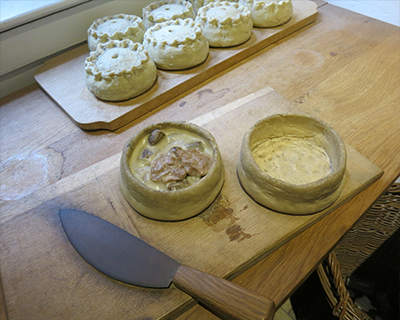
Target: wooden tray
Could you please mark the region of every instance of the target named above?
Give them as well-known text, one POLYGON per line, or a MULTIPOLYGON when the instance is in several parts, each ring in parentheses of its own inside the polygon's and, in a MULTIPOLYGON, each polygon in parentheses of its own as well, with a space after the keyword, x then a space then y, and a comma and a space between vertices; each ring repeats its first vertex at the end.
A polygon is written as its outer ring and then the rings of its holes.
POLYGON ((192 299, 173 286, 168 289, 147 289, 126 285, 106 277, 88 265, 71 246, 63 231, 58 214, 59 208, 69 208, 87 211, 113 223, 136 235, 180 262, 221 277, 232 278, 287 242, 369 186, 382 175, 382 171, 350 146, 346 145, 348 154, 344 188, 338 200, 328 208, 316 214, 299 216, 277 213, 255 203, 242 189, 236 174, 236 165, 243 135, 258 119, 277 113, 298 111, 294 105, 272 89, 267 87, 190 121, 207 129, 215 138, 219 146, 226 169, 226 180, 220 195, 210 207, 196 217, 181 222, 161 222, 148 219, 138 214, 129 206, 119 190, 118 184, 120 152, 72 175, 62 178, 52 185, 25 198, 23 205, 11 202, 2 208, 6 212, 14 212, 11 218, 4 216, 1 226, 0 268, 10 319, 133 319, 168 319, 182 312, 194 303, 192 299), (18 238, 14 237, 18 228, 18 238))
POLYGON ((86 44, 47 61, 36 73, 35 78, 41 87, 71 118, 80 128, 87 130, 96 130, 100 129, 115 130, 155 108, 167 101, 256 52, 307 25, 316 20, 318 13, 316 3, 309 1, 293 1, 294 11, 292 18, 289 22, 279 27, 266 29, 258 28, 253 28, 252 37, 243 45, 226 49, 211 49, 208 59, 199 66, 188 70, 176 72, 158 71, 158 81, 150 90, 138 97, 123 102, 113 103, 99 100, 87 90, 85 82, 84 62, 88 54, 88 49, 86 44))

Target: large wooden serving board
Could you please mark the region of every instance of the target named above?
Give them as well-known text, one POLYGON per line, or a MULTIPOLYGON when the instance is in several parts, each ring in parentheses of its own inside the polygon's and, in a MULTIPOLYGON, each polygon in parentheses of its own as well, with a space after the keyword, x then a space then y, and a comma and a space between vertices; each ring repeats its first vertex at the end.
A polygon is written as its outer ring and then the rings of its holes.
POLYGON ((219 146, 226 169, 226 180, 220 195, 210 207, 196 217, 181 222, 165 222, 150 220, 138 214, 128 205, 120 191, 118 184, 120 152, 74 174, 60 178, 57 182, 26 197, 20 201, 11 201, 2 207, 0 265, 8 313, 12 320, 67 319, 169 319, 181 313, 194 304, 193 300, 173 286, 168 289, 148 289, 122 284, 103 275, 88 265, 73 248, 63 232, 58 213, 59 208, 72 208, 92 213, 121 227, 151 244, 180 262, 221 277, 231 279, 324 217, 377 180, 382 174, 381 170, 349 145, 344 189, 338 200, 330 207, 316 214, 301 216, 283 214, 272 211, 254 202, 242 189, 236 174, 236 165, 243 135, 258 120, 271 114, 297 111, 295 106, 272 89, 267 87, 190 121, 205 128, 213 134, 219 146))
POLYGON ((86 44, 49 60, 36 72, 35 79, 41 87, 71 118, 81 128, 87 130, 95 130, 100 129, 115 130, 137 118, 167 101, 265 47, 277 41, 316 20, 318 14, 317 5, 313 2, 305 0, 295 1, 293 3, 294 9, 293 16, 289 22, 276 28, 253 28, 253 33, 250 39, 242 45, 226 49, 211 48, 210 53, 207 60, 199 66, 184 71, 172 72, 158 70, 158 80, 152 88, 138 97, 122 102, 106 102, 98 99, 87 90, 85 82, 84 62, 89 53, 86 44))

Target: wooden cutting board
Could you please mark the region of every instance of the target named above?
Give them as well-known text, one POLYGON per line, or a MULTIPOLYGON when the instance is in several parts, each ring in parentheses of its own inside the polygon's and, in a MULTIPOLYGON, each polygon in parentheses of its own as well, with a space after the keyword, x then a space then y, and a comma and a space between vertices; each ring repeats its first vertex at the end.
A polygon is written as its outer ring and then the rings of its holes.
MULTIPOLYGON (((0 225, 1 243, 0 255, 2 280, 10 319, 16 320, 63 319, 167 319, 181 313, 194 303, 192 299, 174 287, 167 289, 147 289, 122 284, 101 274, 88 265, 71 246, 63 231, 58 214, 59 208, 72 208, 92 213, 121 227, 156 247, 180 262, 221 277, 231 279, 285 243, 369 186, 382 175, 382 171, 351 146, 347 145, 348 158, 344 189, 338 200, 330 207, 316 214, 300 216, 277 213, 255 203, 242 189, 236 174, 236 165, 243 135, 256 121, 271 114, 298 111, 294 105, 272 89, 267 87, 190 121, 205 128, 213 134, 219 146, 226 169, 226 180, 220 195, 210 207, 194 218, 178 222, 161 222, 148 219, 136 213, 126 202, 119 189, 118 182, 120 153, 64 178, 18 201, 10 202, 2 207, 4 214, 0 225)), ((48 166, 56 165, 51 158, 48 166)))
POLYGON ((211 48, 210 53, 207 60, 199 66, 187 70, 175 72, 158 70, 158 79, 155 85, 148 91, 138 97, 122 102, 106 102, 98 99, 87 90, 85 82, 84 62, 89 52, 86 44, 47 61, 35 74, 35 79, 41 87, 71 118, 81 128, 87 130, 96 130, 100 129, 115 130, 207 79, 254 53, 294 32, 316 20, 318 15, 317 6, 314 2, 304 0, 300 1, 294 0, 293 4, 294 10, 291 20, 284 25, 274 28, 253 28, 253 33, 250 39, 242 45, 225 49, 211 48))

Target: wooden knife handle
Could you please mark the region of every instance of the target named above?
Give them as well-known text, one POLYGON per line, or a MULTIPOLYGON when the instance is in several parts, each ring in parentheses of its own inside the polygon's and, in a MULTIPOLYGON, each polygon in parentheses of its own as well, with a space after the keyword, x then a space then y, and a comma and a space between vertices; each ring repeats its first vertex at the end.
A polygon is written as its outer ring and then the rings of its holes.
POLYGON ((222 319, 229 320, 273 320, 275 312, 275 306, 273 301, 254 292, 244 288, 229 281, 216 277, 185 265, 181 265, 178 269, 173 279, 173 283, 180 289, 194 298, 204 307, 222 319))

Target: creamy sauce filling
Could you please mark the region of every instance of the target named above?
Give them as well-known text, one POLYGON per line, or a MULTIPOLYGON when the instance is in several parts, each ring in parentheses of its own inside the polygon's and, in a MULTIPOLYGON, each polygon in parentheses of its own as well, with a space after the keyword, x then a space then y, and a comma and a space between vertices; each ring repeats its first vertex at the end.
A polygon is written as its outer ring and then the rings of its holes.
MULTIPOLYGON (((159 157, 171 154, 170 150, 175 147, 185 150, 197 150, 213 159, 213 148, 207 140, 194 133, 174 128, 168 128, 160 130, 166 135, 162 139, 153 145, 149 143, 149 134, 142 138, 135 148, 129 160, 129 166, 133 175, 141 181, 150 187, 157 190, 168 190, 168 185, 162 181, 153 181, 151 178, 151 168, 159 157)), ((201 179, 201 176, 187 175, 184 181, 185 187, 192 185, 201 179)))
POLYGON ((261 169, 269 175, 273 177, 289 183, 298 185, 310 183, 320 179, 326 176, 332 172, 331 161, 328 155, 324 149, 316 145, 310 140, 304 138, 286 137, 267 139, 255 147, 252 151, 254 159, 261 169))

